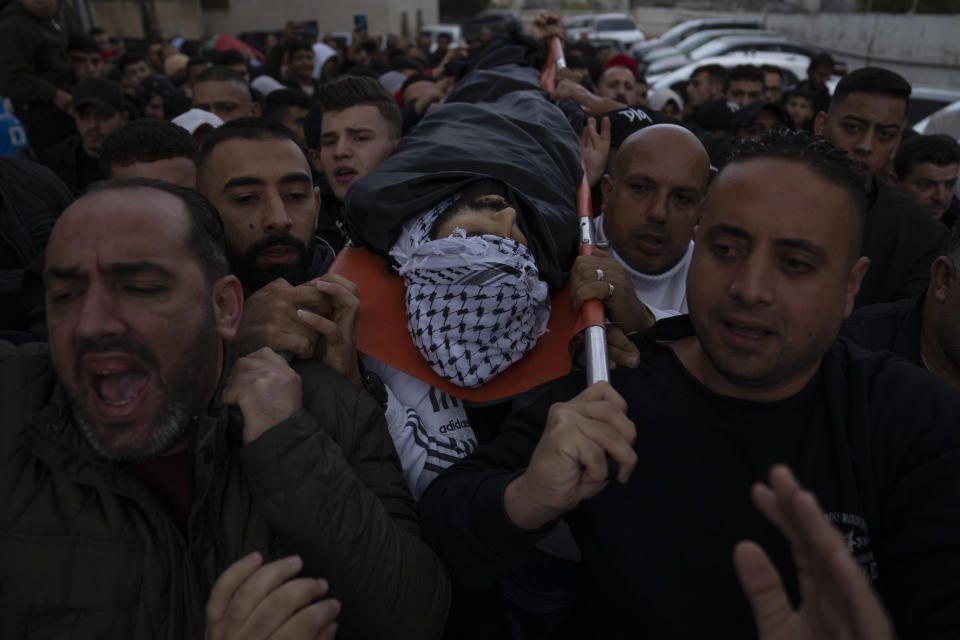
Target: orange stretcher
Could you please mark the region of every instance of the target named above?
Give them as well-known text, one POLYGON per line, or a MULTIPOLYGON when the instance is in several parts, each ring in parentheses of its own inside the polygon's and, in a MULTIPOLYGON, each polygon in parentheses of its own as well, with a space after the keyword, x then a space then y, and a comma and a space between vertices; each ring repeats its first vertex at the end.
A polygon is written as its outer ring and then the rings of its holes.
MULTIPOLYGON (((328 271, 353 281, 357 285, 360 304, 358 319, 358 349, 371 357, 421 380, 454 397, 477 402, 505 399, 568 373, 573 365, 569 345, 572 338, 585 329, 588 383, 608 379, 604 308, 600 300, 589 301, 580 312, 573 305, 568 284, 553 295, 551 315, 546 332, 523 358, 481 386, 471 389, 458 386, 436 374, 414 345, 407 328, 403 279, 387 271, 386 259, 361 248, 350 248, 340 252, 328 271)), ((578 211, 581 234, 579 254, 589 254, 593 247, 592 222, 589 185, 585 174, 578 191, 578 211)), ((541 75, 541 84, 552 96, 556 69, 564 65, 560 38, 554 37, 550 40, 550 56, 541 75)))

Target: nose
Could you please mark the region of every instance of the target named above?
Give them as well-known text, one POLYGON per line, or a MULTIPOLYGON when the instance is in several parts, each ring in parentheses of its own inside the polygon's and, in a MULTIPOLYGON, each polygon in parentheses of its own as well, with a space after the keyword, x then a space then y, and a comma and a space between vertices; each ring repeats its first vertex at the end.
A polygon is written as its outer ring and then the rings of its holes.
POLYGON ((949 185, 941 183, 935 186, 934 195, 937 203, 942 204, 948 203, 952 198, 954 191, 949 185))
POLYGON ((496 228, 498 232, 497 235, 505 237, 510 237, 516 222, 517 213, 513 207, 506 207, 498 211, 493 214, 492 218, 497 223, 496 228))
POLYGON ((288 231, 292 226, 292 220, 288 213, 282 197, 279 193, 273 193, 265 202, 262 220, 263 227, 265 231, 275 233, 288 231))
POLYGON ((337 139, 334 151, 334 158, 340 158, 349 157, 352 153, 352 148, 345 135, 337 139))
POLYGON ((648 221, 660 224, 664 224, 668 216, 668 206, 669 192, 665 189, 659 189, 658 192, 646 212, 646 217, 648 221))
POLYGON ((753 304, 763 305, 768 304, 772 301, 773 281, 773 270, 769 262, 754 254, 749 256, 739 263, 734 276, 729 286, 729 294, 747 304, 753 304))
POLYGON ((854 151, 859 155, 867 156, 872 155, 874 144, 874 132, 870 129, 865 129, 854 142, 854 151))
POLYGON ((95 340, 122 335, 126 328, 121 318, 115 299, 108 289, 97 283, 92 283, 84 294, 79 313, 79 318, 76 329, 77 336, 86 339, 95 340))

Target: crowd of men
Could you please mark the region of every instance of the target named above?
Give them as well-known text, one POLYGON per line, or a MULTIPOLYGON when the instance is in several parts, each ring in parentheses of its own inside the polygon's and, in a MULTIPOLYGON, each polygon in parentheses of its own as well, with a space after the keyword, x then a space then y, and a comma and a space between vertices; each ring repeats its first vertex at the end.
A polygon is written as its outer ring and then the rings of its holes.
POLYGON ((71 33, 54 0, 12 0, 0 15, 0 96, 5 103, 0 179, 0 608, 0 637, 209 638, 938 638, 960 636, 960 275, 959 134, 918 135, 906 123, 911 86, 901 75, 877 66, 852 70, 830 92, 831 56, 815 56, 801 84, 786 88, 778 68, 703 66, 668 92, 651 92, 632 57, 570 41, 552 98, 526 84, 546 58, 545 38, 563 33, 557 15, 543 14, 527 34, 485 35, 469 47, 355 31, 349 46, 294 21, 266 42, 220 52, 159 34, 137 48, 100 29, 71 33), (549 371, 552 383, 493 402, 471 402, 393 359, 364 353, 356 335, 363 293, 336 265, 359 246, 383 254, 407 284, 406 322, 423 355, 441 376, 457 357, 487 367, 503 318, 550 309, 600 300, 606 312, 611 381, 586 386, 579 340, 570 341, 574 370, 549 371), (495 139, 519 104, 544 137, 477 158, 471 140, 495 139), (564 153, 580 145, 598 249, 573 261, 580 160, 564 153), (464 347, 448 334, 431 344, 434 314, 474 341, 445 363, 430 360, 440 341, 451 354, 464 347), (412 296, 406 255, 439 259, 412 296), (532 304, 505 284, 526 276, 532 304), (510 176, 546 175, 546 188, 510 176), (548 111, 525 111, 519 93, 548 111), (459 297, 462 312, 439 304, 459 297), (375 219, 381 208, 403 218, 375 219))

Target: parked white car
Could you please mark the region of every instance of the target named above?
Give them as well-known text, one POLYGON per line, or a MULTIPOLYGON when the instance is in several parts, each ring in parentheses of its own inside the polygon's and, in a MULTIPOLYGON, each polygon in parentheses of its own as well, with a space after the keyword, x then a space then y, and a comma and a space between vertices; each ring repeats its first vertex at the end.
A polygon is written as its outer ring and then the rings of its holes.
MULTIPOLYGON (((687 64, 675 70, 668 73, 647 77, 651 90, 669 88, 672 83, 688 80, 695 69, 701 66, 709 64, 719 64, 728 69, 738 65, 749 64, 757 66, 768 64, 776 66, 783 71, 783 87, 790 87, 805 79, 810 58, 802 55, 785 53, 756 51, 758 52, 740 52, 723 56, 705 58, 687 64)), ((839 78, 834 77, 832 81, 837 82, 839 78)))
POLYGON ((567 35, 567 41, 573 43, 580 39, 582 34, 586 34, 589 40, 616 40, 624 50, 628 50, 633 44, 645 40, 645 36, 637 27, 632 17, 626 14, 606 13, 608 14, 586 14, 564 19, 564 25, 567 35))

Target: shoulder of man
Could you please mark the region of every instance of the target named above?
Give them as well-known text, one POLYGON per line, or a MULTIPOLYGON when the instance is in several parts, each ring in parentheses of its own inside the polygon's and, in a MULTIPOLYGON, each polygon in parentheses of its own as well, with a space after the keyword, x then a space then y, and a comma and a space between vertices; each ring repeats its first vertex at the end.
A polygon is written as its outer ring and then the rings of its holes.
POLYGON ((872 223, 894 226, 902 230, 912 237, 939 240, 946 234, 947 228, 934 218, 922 207, 907 196, 903 192, 882 180, 877 178, 877 198, 868 211, 868 217, 873 218, 872 223))
POLYGON ((846 338, 863 348, 872 351, 881 350, 891 351, 919 365, 920 321, 920 308, 922 307, 924 295, 892 302, 868 305, 855 310, 853 314, 842 322, 839 335, 846 338), (909 345, 911 350, 909 354, 902 350, 909 345))

